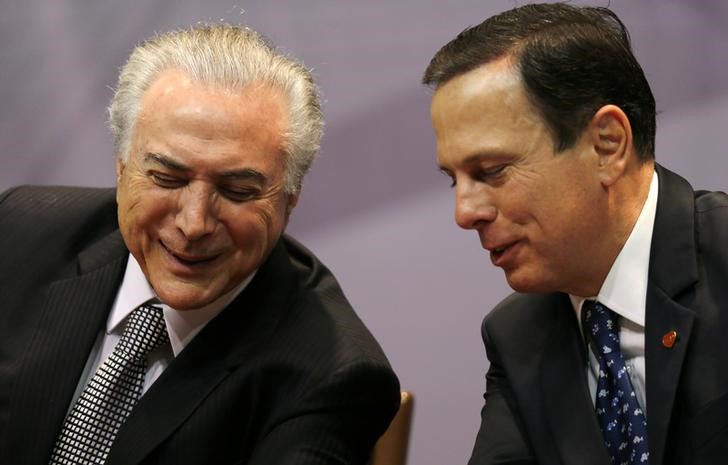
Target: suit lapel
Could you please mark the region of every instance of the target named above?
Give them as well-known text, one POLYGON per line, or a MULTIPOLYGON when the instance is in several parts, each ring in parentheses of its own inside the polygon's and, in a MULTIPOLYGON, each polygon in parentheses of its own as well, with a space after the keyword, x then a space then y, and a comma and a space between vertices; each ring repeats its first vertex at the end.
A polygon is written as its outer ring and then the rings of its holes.
POLYGON ((698 278, 697 253, 695 241, 694 216, 694 194, 690 185, 683 179, 658 165, 656 169, 660 183, 657 209, 650 256, 649 282, 647 291, 645 340, 648 432, 651 455, 650 462, 662 463, 664 455, 673 406, 683 364, 690 337, 694 316, 693 311, 680 304, 681 299, 690 293, 698 278), (662 344, 663 335, 674 330, 679 334, 675 343, 670 349, 662 344))
POLYGON ((586 363, 585 348, 573 310, 567 296, 559 295, 558 303, 546 316, 542 326, 550 338, 544 347, 540 367, 541 405, 545 406, 546 415, 564 465, 582 465, 587 457, 590 464, 599 465, 609 465, 610 461, 594 411, 594 406, 590 398, 586 375, 586 363))
POLYGON ((177 429, 227 376, 243 362, 253 360, 259 347, 271 336, 288 306, 288 301, 293 285, 293 270, 283 243, 279 241, 268 260, 258 271, 248 287, 222 312, 205 327, 175 359, 141 399, 120 430, 106 464, 111 465, 130 465, 139 463, 177 429))
MULTIPOLYGON (((39 320, 20 372, 10 405, 9 425, 27 425, 31 415, 33 446, 10 456, 27 457, 27 463, 46 463, 58 434, 92 347, 104 324, 125 266, 127 254, 118 232, 107 237, 81 254, 71 268, 77 268, 79 273, 51 283, 45 291, 39 320)), ((25 428, 12 428, 8 429, 7 448, 26 447, 29 433, 25 428)))
POLYGON ((650 284, 648 288, 647 301, 649 311, 647 315, 645 336, 648 437, 651 454, 650 463, 662 463, 673 406, 687 347, 689 342, 694 316, 692 311, 678 304, 654 284, 650 284), (673 330, 677 332, 678 338, 671 348, 665 347, 661 342, 663 335, 673 330))

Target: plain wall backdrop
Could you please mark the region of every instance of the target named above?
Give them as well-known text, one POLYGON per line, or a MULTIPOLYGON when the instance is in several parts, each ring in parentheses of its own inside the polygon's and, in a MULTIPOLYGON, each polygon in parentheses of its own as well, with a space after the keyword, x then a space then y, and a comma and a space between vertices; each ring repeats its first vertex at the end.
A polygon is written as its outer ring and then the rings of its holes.
MULTIPOLYGON (((156 32, 200 22, 224 21, 249 24, 313 69, 323 94, 327 127, 320 158, 307 179, 289 230, 311 248, 333 269, 359 314, 381 342, 405 388, 415 393, 416 403, 409 464, 415 465, 466 464, 478 426, 487 363, 478 331, 483 316, 509 292, 501 271, 493 268, 473 232, 459 230, 453 223, 453 197, 448 180, 437 172, 433 136, 429 120, 430 91, 418 82, 433 53, 467 26, 523 2, 456 0, 447 2, 432 0, 365 1, 345 0, 150 0, 146 1, 78 0, 0 0, 0 190, 22 183, 113 186, 114 156, 105 111, 119 69, 135 43, 156 32)), ((658 107, 657 159, 699 187, 721 190, 728 188, 728 163, 721 133, 728 124, 728 3, 721 0, 691 2, 674 0, 606 1, 588 3, 614 8, 631 31, 634 49, 653 87, 658 107)))

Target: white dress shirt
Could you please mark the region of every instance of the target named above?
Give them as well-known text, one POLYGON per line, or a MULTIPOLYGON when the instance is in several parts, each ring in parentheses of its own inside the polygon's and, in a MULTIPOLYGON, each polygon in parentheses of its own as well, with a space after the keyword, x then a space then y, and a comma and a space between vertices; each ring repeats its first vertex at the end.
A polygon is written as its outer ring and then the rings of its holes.
MULTIPOLYGON (((646 415, 647 409, 645 392, 646 380, 645 357, 645 325, 646 299, 651 242, 657 205, 658 187, 658 174, 653 173, 648 195, 635 225, 626 242, 614 262, 597 296, 587 298, 570 295, 581 329, 581 310, 585 300, 597 300, 619 315, 620 331, 620 347, 641 407, 646 415)), ((592 401, 595 400, 599 367, 598 360, 589 347, 589 365, 587 369, 588 382, 592 401)))
MULTIPOLYGON (((73 405, 100 365, 109 357, 122 335, 128 315, 145 302, 158 298, 134 256, 130 254, 123 279, 108 317, 105 331, 100 334, 89 356, 87 363, 76 390, 71 406, 73 405)), ((255 275, 257 270, 232 290, 202 308, 180 311, 174 309, 163 303, 155 303, 154 305, 162 308, 171 344, 161 346, 148 356, 148 365, 143 388, 144 394, 169 364, 204 327, 241 293, 255 275)))

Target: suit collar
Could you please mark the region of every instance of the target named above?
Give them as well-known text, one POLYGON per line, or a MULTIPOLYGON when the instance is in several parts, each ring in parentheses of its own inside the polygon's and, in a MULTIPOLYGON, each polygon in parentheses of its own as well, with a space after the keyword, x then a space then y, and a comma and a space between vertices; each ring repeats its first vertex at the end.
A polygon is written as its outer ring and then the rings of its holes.
POLYGON ((694 198, 693 189, 685 179, 656 164, 656 169, 660 182, 657 210, 650 256, 649 279, 669 296, 675 297, 698 281, 698 266, 695 239, 694 198))
POLYGON ((82 275, 93 272, 99 268, 107 266, 110 263, 120 258, 124 258, 124 265, 126 262, 126 257, 128 257, 128 250, 118 229, 115 229, 100 240, 95 242, 83 250, 78 255, 78 274, 82 275))
MULTIPOLYGON (((47 460, 59 431, 93 345, 104 323, 126 263, 127 252, 117 231, 106 236, 82 252, 77 261, 72 259, 69 275, 52 283, 46 288, 39 291, 44 294, 39 308, 28 309, 29 314, 38 314, 37 324, 10 401, 9 424, 14 425, 28 424, 27 416, 32 415, 34 446, 15 456, 27 457, 27 463, 41 463, 47 460)), ((27 430, 23 428, 9 428, 7 442, 9 448, 27 444, 27 430)))
POLYGON ((660 189, 651 250, 649 281, 647 292, 645 340, 647 401, 648 405, 648 434, 651 454, 650 461, 654 463, 662 463, 677 389, 695 315, 691 310, 680 303, 698 280, 697 247, 695 241, 695 229, 694 194, 692 188, 687 181, 656 164, 656 170, 660 179, 660 189), (662 336, 673 330, 679 335, 676 343, 669 349, 662 344, 662 336))
POLYGON ((656 285, 649 283, 647 297, 647 322, 645 331, 646 379, 646 393, 648 408, 648 437, 651 454, 650 463, 662 463, 669 427, 672 417, 674 402, 694 319, 694 313, 677 302, 656 285), (662 345, 663 335, 673 330, 677 332, 679 338, 670 349, 662 345))
POLYGON ((216 387, 243 362, 253 360, 260 347, 271 337, 288 308, 290 298, 295 287, 294 271, 283 239, 279 241, 267 260, 245 290, 198 334, 172 362, 141 399, 118 433, 112 450, 107 460, 107 465, 127 465, 139 463, 181 425, 216 387))

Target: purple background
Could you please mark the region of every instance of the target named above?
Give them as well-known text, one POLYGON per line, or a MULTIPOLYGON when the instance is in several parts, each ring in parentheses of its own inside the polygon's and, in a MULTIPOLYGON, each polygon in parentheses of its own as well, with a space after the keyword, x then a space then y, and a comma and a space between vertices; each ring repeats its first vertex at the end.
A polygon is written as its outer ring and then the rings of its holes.
MULTIPOLYGON (((512 1, 425 0, 371 1, 297 0, 115 1, 107 0, 0 0, 0 190, 22 183, 110 186, 114 184, 111 138, 105 126, 105 111, 117 71, 136 42, 156 32, 201 21, 243 22, 255 28, 314 69, 324 95, 327 130, 320 158, 307 180, 289 231, 307 244, 332 268, 360 315, 382 343, 405 388, 414 392, 417 402, 409 463, 419 465, 464 464, 469 456, 479 421, 486 362, 479 334, 480 321, 487 311, 509 292, 501 272, 491 267, 474 234, 459 230, 452 221, 452 194, 435 166, 433 137, 428 114, 430 91, 419 85, 419 78, 433 53, 463 28, 516 4, 512 1)), ((611 5, 631 30, 635 49, 653 87, 659 108, 657 159, 700 187, 724 190, 728 187, 728 160, 720 134, 728 124, 728 2, 712 0, 693 2, 672 0, 612 0, 611 5)))

